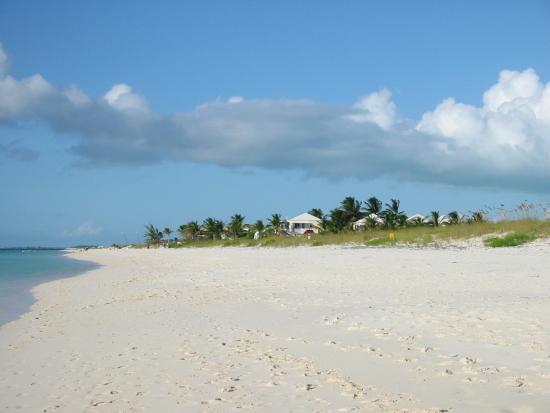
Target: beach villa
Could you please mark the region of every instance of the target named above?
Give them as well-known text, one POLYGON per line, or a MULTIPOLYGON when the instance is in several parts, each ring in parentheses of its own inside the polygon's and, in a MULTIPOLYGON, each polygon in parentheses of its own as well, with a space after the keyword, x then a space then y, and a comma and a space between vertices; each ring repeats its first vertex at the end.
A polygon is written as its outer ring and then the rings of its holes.
POLYGON ((301 235, 308 232, 318 233, 321 225, 322 220, 319 218, 308 213, 303 213, 287 221, 287 230, 289 234, 296 235, 301 235))
MULTIPOLYGON (((440 215, 438 219, 438 225, 447 225, 451 223, 451 220, 449 216, 447 215, 440 215)), ((433 217, 431 216, 426 216, 423 220, 422 222, 425 224, 429 224, 429 225, 434 223, 433 221, 433 217)))
POLYGON ((372 213, 365 217, 360 219, 352 223, 352 229, 356 231, 359 230, 365 229, 367 225, 367 220, 370 220, 369 219, 373 221, 378 225, 382 225, 384 222, 383 218, 373 213, 372 213))
POLYGON ((419 214, 415 214, 407 218, 406 223, 409 224, 415 224, 424 223, 424 222, 426 218, 424 215, 419 214))

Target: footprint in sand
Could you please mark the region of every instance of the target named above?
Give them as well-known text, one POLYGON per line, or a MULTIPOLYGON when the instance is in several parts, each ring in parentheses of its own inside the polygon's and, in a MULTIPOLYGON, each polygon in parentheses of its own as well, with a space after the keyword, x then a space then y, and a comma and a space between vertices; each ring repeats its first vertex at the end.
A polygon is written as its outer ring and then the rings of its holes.
POLYGON ((341 322, 342 320, 341 316, 324 316, 323 319, 324 324, 327 325, 335 325, 341 322))

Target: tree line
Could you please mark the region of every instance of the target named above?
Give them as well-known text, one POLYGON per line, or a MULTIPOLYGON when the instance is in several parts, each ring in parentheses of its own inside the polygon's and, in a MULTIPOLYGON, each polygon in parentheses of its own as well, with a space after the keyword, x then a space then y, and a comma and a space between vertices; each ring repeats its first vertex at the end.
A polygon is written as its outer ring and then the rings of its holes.
MULTIPOLYGON (((319 208, 313 208, 307 212, 320 219, 320 230, 335 233, 351 230, 356 221, 365 218, 365 229, 380 227, 393 230, 405 226, 428 225, 436 226, 440 225, 442 216, 438 211, 432 211, 427 219, 417 219, 409 220, 398 199, 392 199, 384 204, 379 198, 371 197, 363 202, 350 195, 341 201, 338 207, 331 210, 326 214, 319 208)), ((245 224, 245 216, 238 214, 233 215, 227 223, 212 217, 208 217, 201 223, 195 220, 179 226, 176 231, 183 239, 192 240, 203 238, 215 240, 225 237, 234 239, 248 236, 252 237, 254 233, 280 235, 284 232, 283 225, 284 221, 280 213, 274 213, 268 218, 266 224, 261 219, 252 224, 245 224)), ((169 240, 172 233, 170 227, 161 230, 150 224, 145 226, 145 242, 152 244, 156 244, 169 240)), ((485 220, 485 211, 474 211, 469 218, 462 217, 456 210, 446 214, 445 224, 457 224, 461 222, 481 222, 485 220)))

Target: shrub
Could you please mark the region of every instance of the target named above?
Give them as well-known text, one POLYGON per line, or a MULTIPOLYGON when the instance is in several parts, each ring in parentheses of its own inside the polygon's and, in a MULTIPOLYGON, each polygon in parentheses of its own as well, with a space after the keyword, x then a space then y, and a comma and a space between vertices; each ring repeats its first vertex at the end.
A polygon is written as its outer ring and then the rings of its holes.
POLYGON ((536 238, 533 234, 513 232, 508 234, 503 237, 494 237, 486 239, 484 242, 486 246, 495 248, 502 247, 511 247, 521 245, 534 240, 536 238))

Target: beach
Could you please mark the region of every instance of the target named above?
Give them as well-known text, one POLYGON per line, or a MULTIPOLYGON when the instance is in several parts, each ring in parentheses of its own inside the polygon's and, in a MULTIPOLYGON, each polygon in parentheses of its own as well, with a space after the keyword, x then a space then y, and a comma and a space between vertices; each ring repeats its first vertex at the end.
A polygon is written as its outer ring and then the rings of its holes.
POLYGON ((17 320, 0 327, 0 410, 7 412, 213 412, 244 411, 279 412, 550 412, 550 241, 541 241, 519 247, 494 249, 479 246, 439 248, 381 248, 343 247, 159 249, 94 250, 70 252, 70 257, 95 262, 101 266, 83 274, 42 284, 32 290, 38 301, 17 320))
POLYGON ((95 267, 95 264, 80 260, 75 260, 68 258, 64 251, 52 249, 23 249, 0 249, 0 326, 8 322, 16 319, 22 314, 26 312, 35 300, 31 291, 33 286, 80 273, 95 267))

